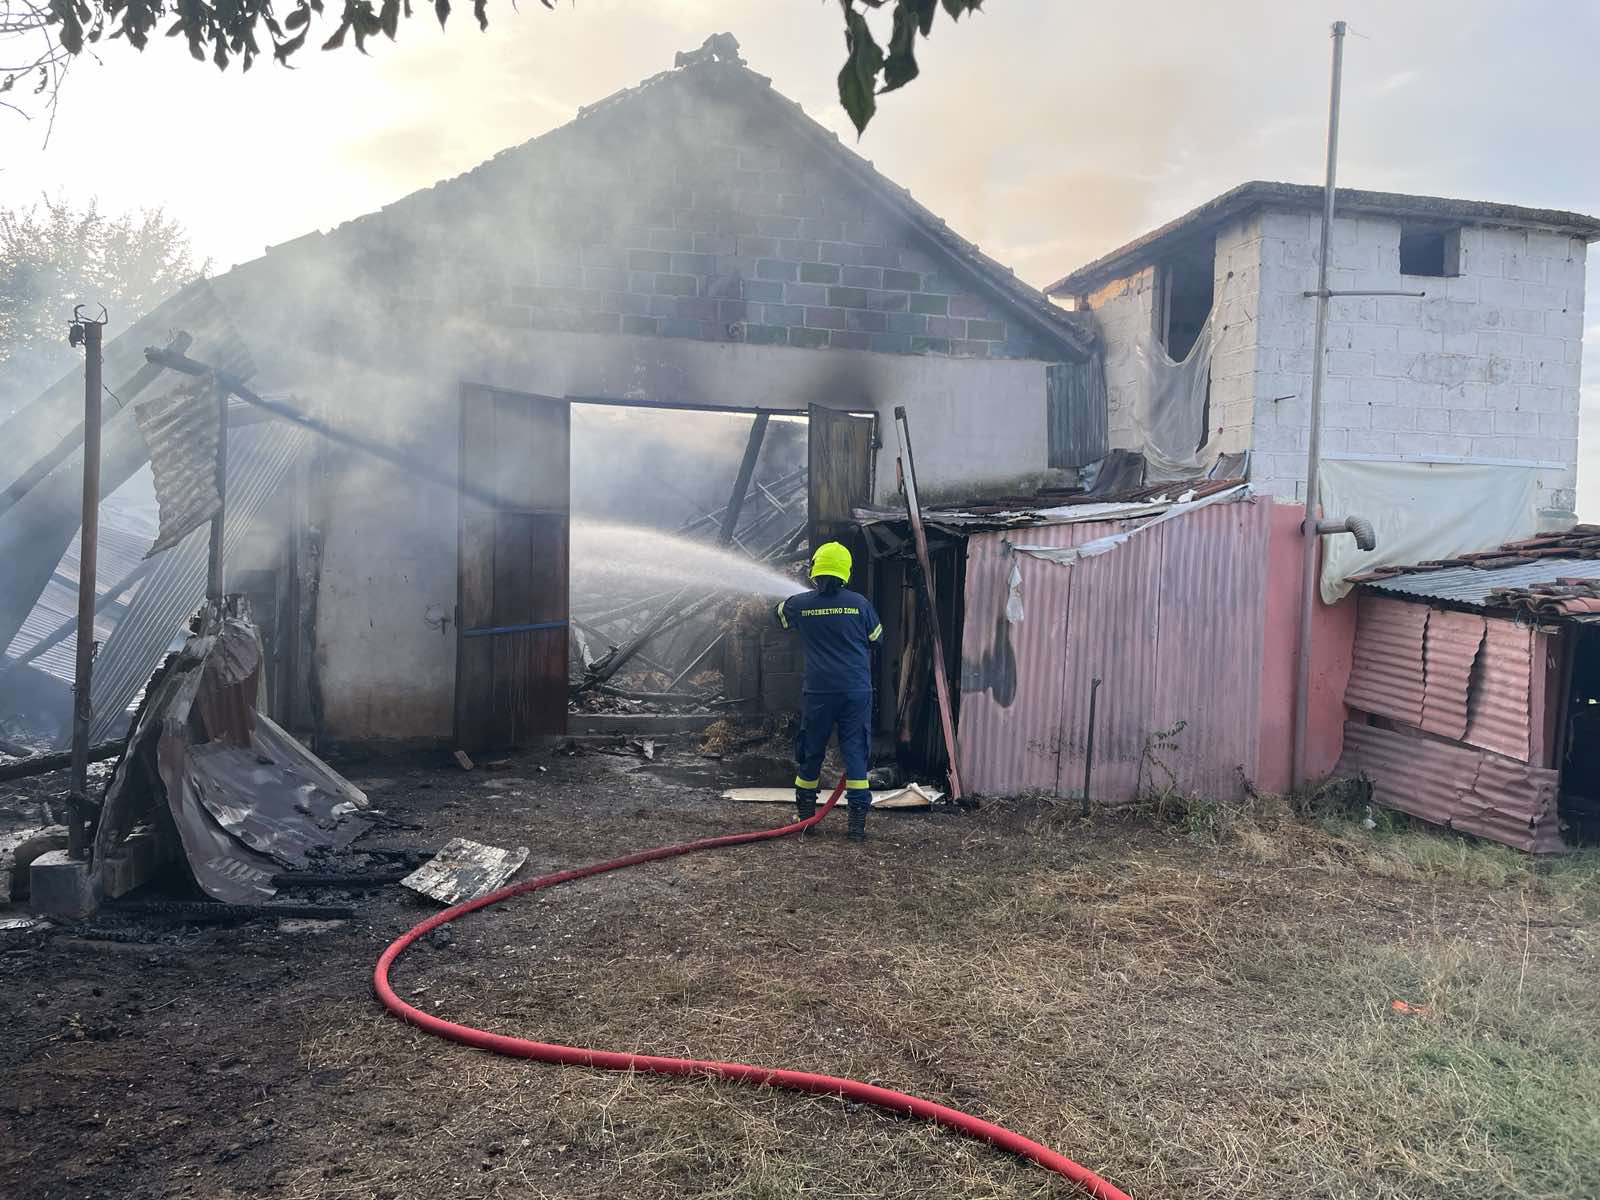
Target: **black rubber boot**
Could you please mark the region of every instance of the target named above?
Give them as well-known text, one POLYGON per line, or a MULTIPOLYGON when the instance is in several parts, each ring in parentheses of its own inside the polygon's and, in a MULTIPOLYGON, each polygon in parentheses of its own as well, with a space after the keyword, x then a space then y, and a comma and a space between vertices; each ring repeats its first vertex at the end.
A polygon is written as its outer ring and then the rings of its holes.
POLYGON ((859 804, 853 801, 849 804, 848 815, 848 840, 860 842, 866 840, 866 820, 869 804, 859 804))
POLYGON ((813 789, 804 789, 796 788, 795 793, 795 807, 798 820, 807 820, 815 814, 818 792, 813 789))

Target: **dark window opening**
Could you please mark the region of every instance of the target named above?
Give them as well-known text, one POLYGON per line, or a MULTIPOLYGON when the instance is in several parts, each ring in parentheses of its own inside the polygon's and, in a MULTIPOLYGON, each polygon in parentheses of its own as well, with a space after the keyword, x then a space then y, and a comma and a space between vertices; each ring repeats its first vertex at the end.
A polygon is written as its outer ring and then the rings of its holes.
POLYGON ((1159 339, 1172 360, 1182 362, 1193 348, 1213 304, 1215 277, 1215 245, 1207 244, 1180 252, 1162 264, 1159 273, 1158 307, 1156 317, 1159 339))
POLYGON ((1399 244, 1400 272, 1404 275, 1431 277, 1453 277, 1459 274, 1459 232, 1453 229, 1402 226, 1399 244))

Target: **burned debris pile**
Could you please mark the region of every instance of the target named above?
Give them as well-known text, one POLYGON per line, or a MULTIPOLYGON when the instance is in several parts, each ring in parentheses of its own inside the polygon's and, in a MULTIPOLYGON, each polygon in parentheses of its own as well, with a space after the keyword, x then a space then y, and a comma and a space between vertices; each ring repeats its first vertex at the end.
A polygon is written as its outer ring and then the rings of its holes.
POLYGON ((235 596, 222 606, 207 605, 186 645, 152 679, 99 812, 94 858, 101 894, 114 899, 141 882, 140 857, 166 858, 180 847, 201 891, 227 903, 259 903, 275 897, 282 872, 313 869, 324 856, 346 847, 370 826, 365 796, 259 710, 263 663, 260 637, 245 603, 235 596))
POLYGON ((805 558, 807 473, 803 466, 764 481, 740 474, 745 493, 718 510, 692 514, 670 535, 594 522, 575 521, 572 563, 571 673, 573 710, 580 712, 714 712, 744 698, 728 695, 722 667, 725 644, 748 599, 743 575, 766 577, 805 558))

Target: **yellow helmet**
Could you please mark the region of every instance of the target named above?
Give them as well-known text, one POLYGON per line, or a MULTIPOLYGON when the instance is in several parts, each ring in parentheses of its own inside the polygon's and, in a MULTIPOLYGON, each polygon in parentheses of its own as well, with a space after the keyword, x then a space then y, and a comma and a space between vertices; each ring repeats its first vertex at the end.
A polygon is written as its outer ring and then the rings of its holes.
POLYGON ((827 542, 816 548, 813 557, 810 573, 813 578, 821 576, 830 576, 838 578, 843 584, 848 582, 852 567, 852 557, 847 547, 837 542, 827 542))

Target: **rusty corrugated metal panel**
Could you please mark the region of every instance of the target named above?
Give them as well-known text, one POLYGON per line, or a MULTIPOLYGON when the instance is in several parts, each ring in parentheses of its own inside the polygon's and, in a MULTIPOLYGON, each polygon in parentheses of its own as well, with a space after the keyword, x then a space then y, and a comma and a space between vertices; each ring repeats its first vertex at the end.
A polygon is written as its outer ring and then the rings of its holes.
POLYGON ((1531 761, 1531 722, 1534 632, 1531 627, 1493 616, 1486 621, 1486 634, 1470 699, 1470 713, 1463 740, 1471 744, 1525 762, 1531 761))
POLYGON ((1475 787, 1470 795, 1464 798, 1463 811, 1452 820, 1453 828, 1530 851, 1542 851, 1560 847, 1558 808, 1559 773, 1481 752, 1482 760, 1475 787))
POLYGON ((1484 618, 1478 614, 1434 609, 1428 614, 1424 642, 1424 691, 1421 728, 1458 741, 1465 733, 1468 722, 1468 697, 1473 667, 1484 639, 1484 618))
MULTIPOLYGON (((1012 560, 997 532, 970 537, 967 548, 958 747, 964 784, 977 793, 1010 794, 1029 789, 1055 790, 1058 772, 1064 635, 1073 572, 1021 555, 1014 559, 1023 577, 1024 619, 1013 626, 1004 615, 1012 560)), ((1056 526, 1029 532, 1043 544, 1070 545, 1076 526, 1056 526)))
POLYGON ((1353 665, 1344 700, 1348 706, 1400 720, 1412 725, 1421 725, 1424 690, 1423 655, 1424 636, 1429 609, 1423 604, 1364 595, 1360 597, 1353 665))
POLYGON ((1344 750, 1337 770, 1340 774, 1366 777, 1373 782, 1375 802, 1429 821, 1526 850, 1558 849, 1560 842, 1556 810, 1557 773, 1496 756, 1473 747, 1349 722, 1345 727, 1344 750))

